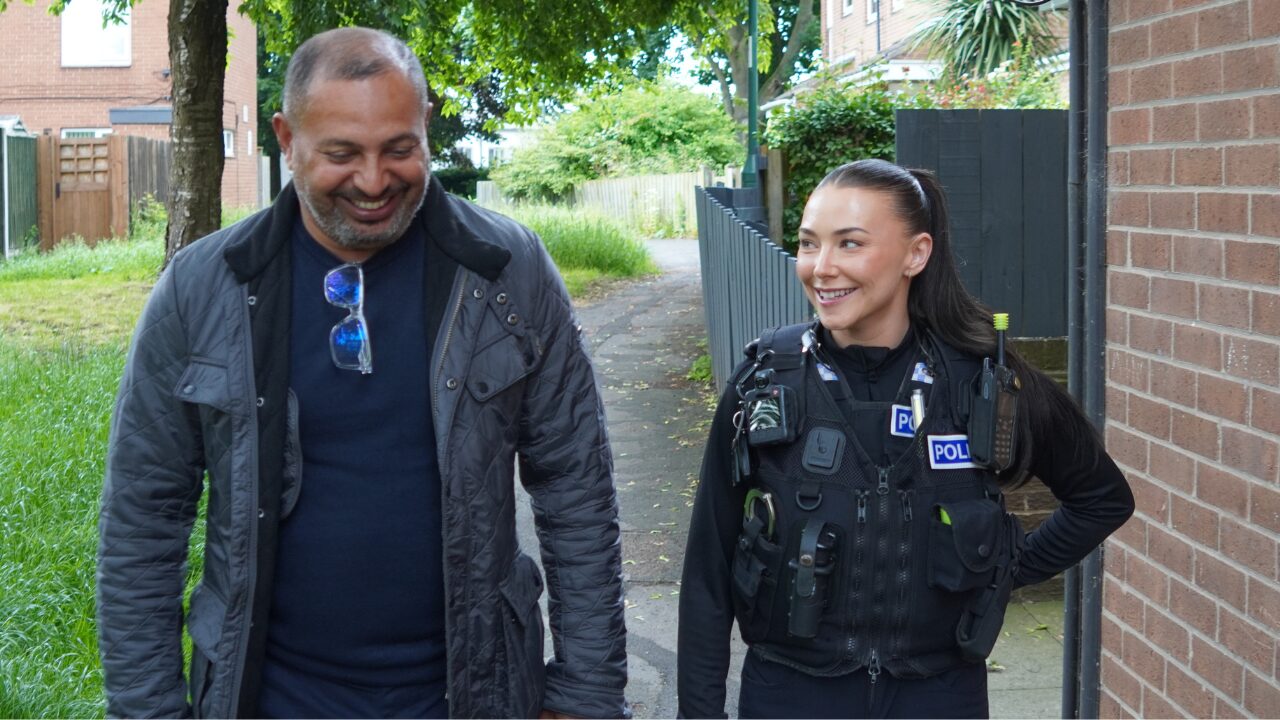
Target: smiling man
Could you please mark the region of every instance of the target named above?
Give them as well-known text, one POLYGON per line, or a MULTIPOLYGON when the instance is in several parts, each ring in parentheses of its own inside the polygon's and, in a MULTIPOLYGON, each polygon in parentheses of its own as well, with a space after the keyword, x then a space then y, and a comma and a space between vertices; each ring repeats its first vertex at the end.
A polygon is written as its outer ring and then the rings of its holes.
POLYGON ((617 511, 602 405, 563 285, 537 237, 516 223, 446 194, 429 173, 427 88, 420 63, 405 44, 382 32, 346 27, 304 42, 290 62, 275 130, 295 178, 271 207, 178 253, 155 287, 135 333, 113 417, 100 521, 98 620, 109 716, 426 717, 626 716, 626 668, 617 511), (556 653, 543 662, 542 572, 516 540, 514 470, 518 458, 538 526, 556 653), (184 612, 185 553, 204 487, 209 497, 202 579, 184 612), (194 641, 189 674, 183 672, 183 623, 194 641))

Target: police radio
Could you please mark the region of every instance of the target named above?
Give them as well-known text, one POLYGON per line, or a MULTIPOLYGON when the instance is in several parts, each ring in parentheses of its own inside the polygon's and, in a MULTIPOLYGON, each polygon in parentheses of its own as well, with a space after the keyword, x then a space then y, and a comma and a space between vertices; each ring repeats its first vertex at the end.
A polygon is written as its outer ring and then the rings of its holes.
POLYGON ((1017 412, 1017 397, 1021 384, 1015 373, 1005 365, 1005 333, 1008 327, 1008 313, 997 313, 992 316, 997 337, 997 350, 994 365, 991 358, 984 358, 982 369, 978 376, 968 426, 970 456, 974 463, 997 473, 1012 467, 1016 442, 1017 412))

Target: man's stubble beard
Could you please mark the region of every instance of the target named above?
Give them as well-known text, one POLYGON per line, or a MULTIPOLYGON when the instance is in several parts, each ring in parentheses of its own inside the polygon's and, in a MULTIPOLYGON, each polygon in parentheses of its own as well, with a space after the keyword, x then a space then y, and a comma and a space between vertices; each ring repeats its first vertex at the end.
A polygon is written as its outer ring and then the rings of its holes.
POLYGON ((318 198, 303 178, 295 176, 294 181, 299 199, 321 231, 336 244, 349 250, 373 250, 385 247, 393 243, 403 235, 425 199, 426 185, 429 181, 429 173, 418 191, 418 197, 412 201, 406 196, 390 219, 387 229, 372 233, 363 231, 344 215, 333 198, 342 193, 335 193, 325 198, 318 198), (327 210, 323 205, 327 200, 327 210))

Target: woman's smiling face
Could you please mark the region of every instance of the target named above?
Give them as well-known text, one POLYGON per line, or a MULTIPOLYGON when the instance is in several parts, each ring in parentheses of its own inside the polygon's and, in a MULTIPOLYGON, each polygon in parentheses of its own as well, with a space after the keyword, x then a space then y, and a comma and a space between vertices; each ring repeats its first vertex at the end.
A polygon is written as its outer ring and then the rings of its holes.
POLYGON ((841 346, 855 345, 895 347, 905 335, 909 324, 907 301, 911 279, 926 266, 932 247, 932 239, 927 233, 911 234, 905 222, 899 218, 891 194, 858 187, 822 186, 811 195, 802 216, 796 272, 821 322, 841 346))

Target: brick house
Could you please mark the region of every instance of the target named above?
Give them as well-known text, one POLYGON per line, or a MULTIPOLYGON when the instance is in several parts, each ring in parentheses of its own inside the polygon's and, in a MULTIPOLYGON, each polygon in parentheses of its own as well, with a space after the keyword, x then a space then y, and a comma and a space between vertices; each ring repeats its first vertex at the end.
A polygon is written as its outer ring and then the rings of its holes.
MULTIPOLYGON (((168 3, 161 0, 141 1, 132 7, 126 24, 102 27, 103 0, 73 0, 61 16, 49 15, 50 0, 40 0, 31 6, 24 2, 11 2, 0 18, 0 115, 17 115, 31 132, 67 137, 95 136, 112 133, 168 140, 171 117, 167 21, 168 3)), ((222 181, 222 201, 228 205, 253 205, 257 203, 258 177, 256 30, 250 21, 233 10, 228 10, 229 45, 223 114, 225 166, 222 181)))
POLYGON ((887 77, 892 80, 929 80, 934 78, 939 67, 938 62, 926 60, 924 51, 910 49, 910 36, 925 22, 936 14, 938 5, 930 0, 822 0, 821 11, 822 56, 830 66, 851 71, 882 59, 888 60, 887 77))
POLYGON ((1107 545, 1105 564, 1101 712, 1104 717, 1280 717, 1280 494, 1277 457, 1280 452, 1280 0, 1110 0, 1106 439, 1131 482, 1139 505, 1134 519, 1107 545))

